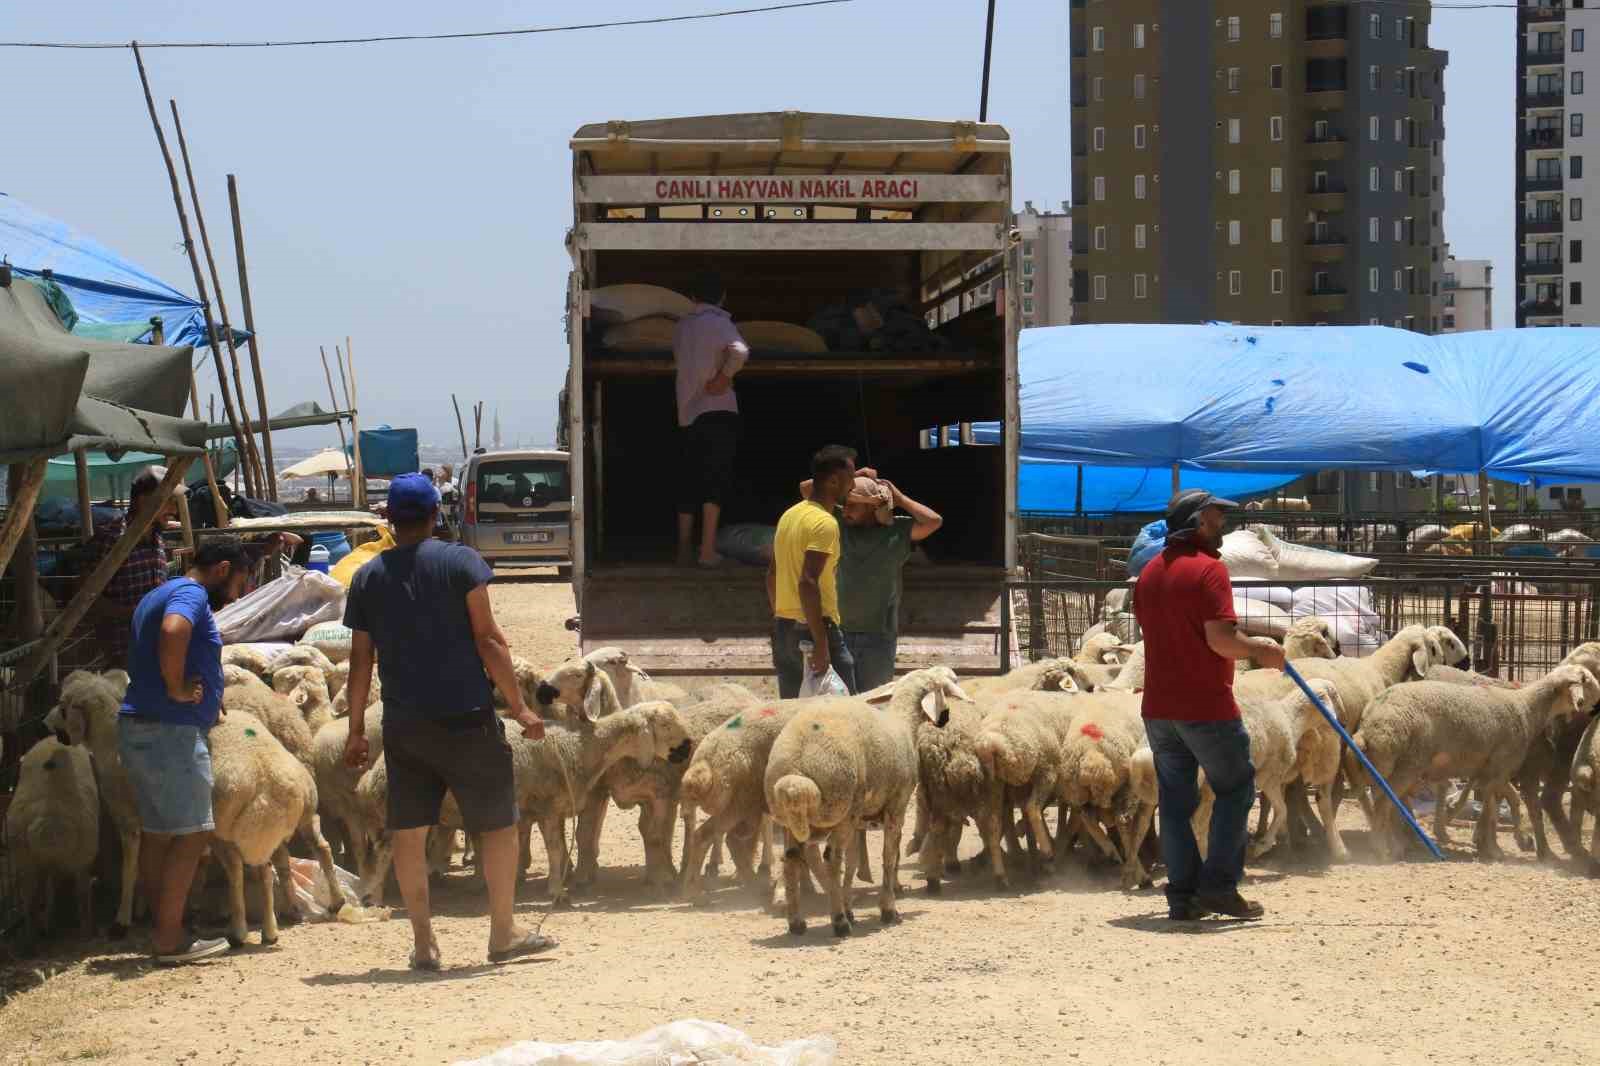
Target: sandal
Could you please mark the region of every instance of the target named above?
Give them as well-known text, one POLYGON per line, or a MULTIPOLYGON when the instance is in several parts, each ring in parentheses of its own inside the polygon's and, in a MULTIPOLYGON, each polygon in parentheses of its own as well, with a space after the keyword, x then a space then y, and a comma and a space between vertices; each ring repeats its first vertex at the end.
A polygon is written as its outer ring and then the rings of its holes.
POLYGON ((490 949, 488 953, 488 961, 495 964, 502 963, 518 958, 543 953, 556 947, 558 942, 551 938, 535 932, 527 932, 522 934, 507 947, 499 950, 490 949))

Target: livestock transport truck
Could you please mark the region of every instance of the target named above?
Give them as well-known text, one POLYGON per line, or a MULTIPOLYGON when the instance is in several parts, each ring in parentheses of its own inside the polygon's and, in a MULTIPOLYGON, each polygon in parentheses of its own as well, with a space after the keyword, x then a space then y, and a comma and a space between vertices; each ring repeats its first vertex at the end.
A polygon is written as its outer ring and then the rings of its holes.
POLYGON ((722 524, 773 524, 794 501, 813 452, 825 444, 849 444, 867 464, 946 517, 944 526, 904 569, 898 669, 945 663, 965 673, 997 672, 1001 653, 1000 596, 1015 561, 1018 445, 1017 324, 1009 134, 999 125, 786 112, 586 124, 571 139, 574 204, 567 318, 571 350, 564 419, 571 455, 572 549, 582 651, 617 644, 652 674, 770 675, 770 615, 763 567, 729 562, 714 571, 674 567, 676 487, 680 478, 670 323, 660 320, 653 342, 635 326, 621 345, 614 308, 597 305, 618 285, 651 285, 681 293, 700 270, 720 273, 734 321, 803 324, 865 291, 898 311, 901 329, 883 329, 856 350, 781 350, 752 342, 752 356, 734 383, 743 420, 733 496, 725 503, 722 524), (971 423, 1000 422, 1003 445, 973 445, 971 423))

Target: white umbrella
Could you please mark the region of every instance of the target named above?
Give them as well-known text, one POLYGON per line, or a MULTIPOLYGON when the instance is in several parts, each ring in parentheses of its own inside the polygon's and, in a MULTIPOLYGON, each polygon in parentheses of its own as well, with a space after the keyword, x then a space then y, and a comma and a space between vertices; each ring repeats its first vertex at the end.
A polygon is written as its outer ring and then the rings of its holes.
POLYGON ((350 469, 349 460, 341 450, 329 449, 293 465, 283 471, 279 476, 285 479, 347 475, 350 469))

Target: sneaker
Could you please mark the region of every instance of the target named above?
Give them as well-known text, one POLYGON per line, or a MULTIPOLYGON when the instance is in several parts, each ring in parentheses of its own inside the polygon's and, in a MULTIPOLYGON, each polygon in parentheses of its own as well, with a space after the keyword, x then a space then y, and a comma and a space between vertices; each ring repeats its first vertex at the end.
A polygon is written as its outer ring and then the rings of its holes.
POLYGON ((156 965, 162 967, 173 967, 185 965, 224 954, 229 950, 229 943, 224 937, 214 939, 194 939, 176 951, 168 953, 155 953, 154 960, 156 965))
POLYGON ((1196 905, 1219 915, 1246 920, 1255 920, 1264 916, 1264 908, 1258 903, 1246 900, 1236 891, 1228 893, 1204 894, 1197 895, 1195 901, 1196 905))

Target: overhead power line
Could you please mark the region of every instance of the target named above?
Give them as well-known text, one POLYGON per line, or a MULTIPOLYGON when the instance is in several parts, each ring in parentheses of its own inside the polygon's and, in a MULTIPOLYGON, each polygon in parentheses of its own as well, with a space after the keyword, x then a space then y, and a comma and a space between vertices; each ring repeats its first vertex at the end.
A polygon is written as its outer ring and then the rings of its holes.
MULTIPOLYGON (((584 24, 431 34, 404 34, 363 37, 272 41, 233 41, 139 42, 140 49, 273 48, 495 38, 705 21, 723 18, 853 3, 855 0, 798 0, 787 3, 684 15, 653 17, 584 24)), ((0 47, 83 50, 126 49, 132 47, 130 42, 68 42, 0 41, 0 47)))

